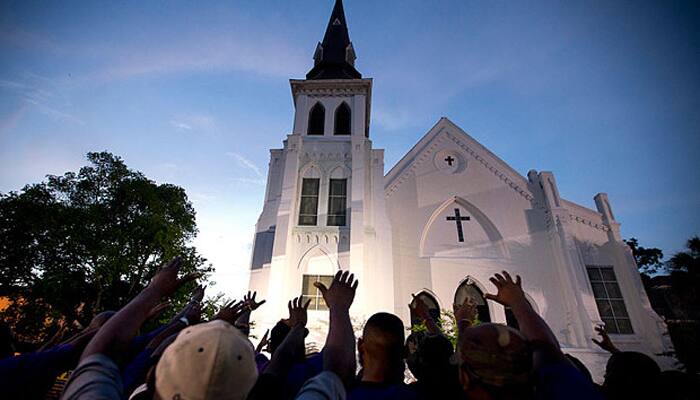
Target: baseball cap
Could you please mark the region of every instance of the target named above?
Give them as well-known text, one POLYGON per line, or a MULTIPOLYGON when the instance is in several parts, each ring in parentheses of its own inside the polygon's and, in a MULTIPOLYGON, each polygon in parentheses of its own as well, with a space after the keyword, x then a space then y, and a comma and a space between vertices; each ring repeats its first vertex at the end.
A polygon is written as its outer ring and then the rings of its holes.
POLYGON ((164 352, 156 368, 156 392, 161 399, 221 399, 232 400, 245 399, 257 379, 257 369, 254 359, 255 355, 252 343, 237 329, 225 321, 217 320, 189 327, 179 333, 176 339, 164 352))
POLYGON ((520 332, 505 325, 493 323, 485 323, 475 326, 460 330, 458 350, 461 361, 461 368, 465 369, 484 383, 495 386, 501 386, 525 384, 530 380, 532 371, 532 351, 528 342, 520 332))

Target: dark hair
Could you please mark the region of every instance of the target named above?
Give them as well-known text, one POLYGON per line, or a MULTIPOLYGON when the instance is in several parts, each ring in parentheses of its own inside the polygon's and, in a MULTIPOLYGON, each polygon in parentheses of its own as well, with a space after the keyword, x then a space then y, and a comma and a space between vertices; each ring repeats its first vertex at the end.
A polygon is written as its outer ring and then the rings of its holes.
POLYGON ((273 354, 291 330, 291 329, 288 325, 281 321, 280 321, 271 329, 270 333, 269 346, 270 354, 273 354))
POLYGON ((606 366, 605 379, 603 386, 606 397, 610 399, 643 398, 653 398, 655 390, 657 390, 661 371, 657 363, 651 357, 638 352, 626 351, 614 353, 610 357, 606 366))
POLYGON ((363 336, 372 335, 368 332, 379 332, 386 339, 391 342, 391 345, 395 345, 402 347, 404 343, 404 325, 400 318, 393 314, 383 312, 379 312, 371 316, 367 321, 364 327, 363 336))
MULTIPOLYGON (((404 357, 404 325, 400 318, 390 313, 381 312, 373 315, 367 320, 363 330, 363 340, 365 351, 371 354, 377 355, 379 358, 384 359, 391 371, 389 381, 396 382, 402 382, 405 368, 404 357)), ((360 360, 362 364, 362 355, 360 355, 360 360)))

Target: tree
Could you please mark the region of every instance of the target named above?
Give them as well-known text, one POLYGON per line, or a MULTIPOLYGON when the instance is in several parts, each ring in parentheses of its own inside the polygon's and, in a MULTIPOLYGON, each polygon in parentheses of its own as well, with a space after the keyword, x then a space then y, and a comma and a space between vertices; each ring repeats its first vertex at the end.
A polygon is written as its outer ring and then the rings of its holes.
MULTIPOLYGON (((213 270, 189 243, 196 235, 195 211, 182 188, 169 184, 159 184, 128 168, 122 159, 107 152, 87 153, 89 164, 76 172, 68 172, 61 176, 47 176, 46 181, 25 186, 20 192, 0 193, 0 295, 9 299, 12 304, 0 316, 13 326, 19 338, 38 340, 51 331, 52 321, 63 319, 70 321, 77 320, 84 324, 99 311, 118 309, 143 288, 163 262, 177 255, 183 257, 182 272, 201 271, 205 276, 213 270)), ((187 287, 175 301, 184 303, 187 287)))
POLYGON ((632 251, 634 258, 641 273, 647 273, 645 274, 660 272, 664 271, 663 254, 662 250, 657 248, 647 248, 639 246, 637 238, 633 238, 624 241, 632 251))
POLYGON ((669 260, 668 265, 672 272, 684 272, 692 277, 697 278, 700 273, 700 237, 694 236, 686 242, 687 251, 678 252, 669 260))

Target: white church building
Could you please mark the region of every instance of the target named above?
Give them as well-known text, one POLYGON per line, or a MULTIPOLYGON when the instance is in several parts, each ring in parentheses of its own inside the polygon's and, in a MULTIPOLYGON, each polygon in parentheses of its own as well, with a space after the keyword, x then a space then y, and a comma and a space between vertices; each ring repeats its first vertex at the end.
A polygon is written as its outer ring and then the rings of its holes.
POLYGON ((524 177, 449 120, 442 117, 385 176, 383 149, 373 149, 370 133, 372 79, 364 78, 354 67, 355 57, 341 1, 336 1, 324 38, 315 51, 313 67, 303 80, 290 79, 295 112, 293 129, 280 148, 271 150, 263 210, 257 222, 251 265, 250 288, 268 301, 255 315, 257 336, 287 315, 287 301, 302 294, 310 300, 310 340, 322 344, 328 319, 325 305, 313 282, 329 282, 338 269, 350 270, 361 282, 351 312, 358 323, 381 310, 399 315, 409 327, 411 322, 408 305, 414 294, 419 294, 436 313, 469 295, 479 303, 479 320, 516 325, 511 313, 498 303, 483 300, 482 294, 496 290, 487 279, 503 269, 522 276, 523 286, 533 306, 552 328, 564 350, 584 361, 599 381, 608 355, 593 344, 594 326, 605 324, 614 343, 624 350, 637 350, 656 357, 662 366, 672 367, 673 359, 658 355, 672 350, 665 324, 651 308, 630 250, 620 237, 620 227, 605 193, 594 195, 595 210, 561 198, 553 172, 531 170, 524 177))

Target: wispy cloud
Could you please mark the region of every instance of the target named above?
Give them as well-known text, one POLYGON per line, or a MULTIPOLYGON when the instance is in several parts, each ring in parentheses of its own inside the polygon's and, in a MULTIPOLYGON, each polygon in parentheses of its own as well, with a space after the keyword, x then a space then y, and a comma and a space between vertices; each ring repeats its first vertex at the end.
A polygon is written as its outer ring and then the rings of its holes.
POLYGON ((265 181, 264 179, 260 178, 256 179, 252 178, 236 177, 237 178, 232 178, 233 181, 238 183, 249 184, 264 186, 266 182, 265 181))
POLYGON ((215 118, 209 114, 201 113, 193 113, 172 118, 168 123, 178 131, 212 131, 216 130, 217 126, 215 118))
MULTIPOLYGON (((70 107, 70 102, 64 97, 58 95, 56 91, 48 87, 55 84, 49 80, 32 74, 25 74, 25 78, 21 81, 15 80, 0 79, 0 90, 12 93, 19 98, 22 103, 57 121, 81 125, 84 125, 84 121, 73 114, 65 111, 65 108, 70 107)), ((5 126, 8 125, 3 122, 0 125, 5 126)), ((23 107, 19 108, 23 110, 27 109, 23 107)))
POLYGON ((170 122, 171 126, 175 127, 178 130, 184 131, 187 130, 192 130, 192 127, 188 124, 180 121, 172 120, 170 122))
POLYGON ((258 178, 263 178, 263 175, 259 167, 251 161, 243 156, 237 153, 233 152, 226 152, 225 155, 234 158, 241 167, 248 169, 254 172, 258 178))

